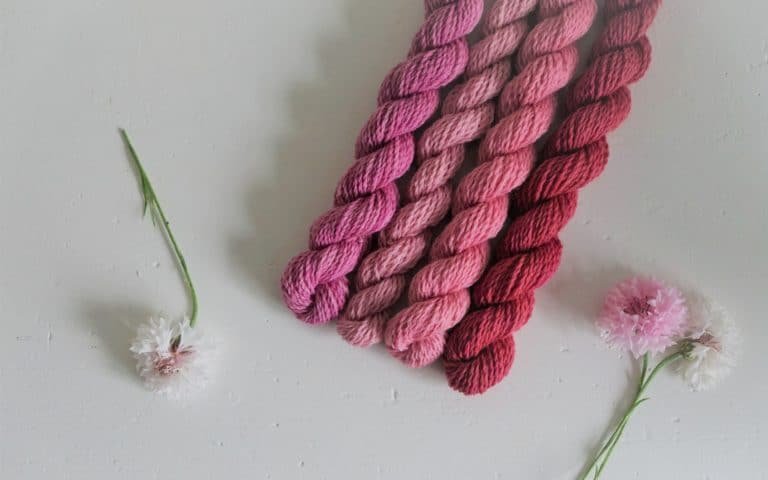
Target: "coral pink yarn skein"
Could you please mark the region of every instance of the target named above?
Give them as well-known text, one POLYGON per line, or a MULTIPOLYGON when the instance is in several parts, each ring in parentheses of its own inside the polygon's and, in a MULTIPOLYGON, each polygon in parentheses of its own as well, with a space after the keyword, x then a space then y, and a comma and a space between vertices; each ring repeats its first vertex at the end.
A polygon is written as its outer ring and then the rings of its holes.
POLYGON ((466 394, 482 393, 503 379, 511 368, 515 351, 513 334, 527 322, 532 312, 535 290, 547 282, 558 268, 563 248, 557 236, 573 215, 577 205, 577 192, 602 172, 608 160, 607 134, 617 128, 628 116, 631 106, 631 96, 627 86, 641 78, 648 69, 651 58, 651 48, 646 33, 657 13, 662 0, 606 0, 607 22, 597 43, 591 64, 571 89, 567 105, 567 116, 549 139, 545 151, 545 158, 513 197, 514 204, 520 212, 510 225, 498 249, 498 258, 473 290, 473 300, 476 307, 448 336, 445 352, 445 365, 450 386, 466 394))
POLYGON ((406 204, 399 208, 391 222, 378 236, 378 248, 364 258, 356 272, 356 293, 351 297, 343 314, 337 324, 337 330, 344 339, 353 345, 366 346, 381 342, 390 309, 399 300, 407 285, 406 276, 426 254, 431 242, 430 228, 439 223, 450 210, 452 190, 450 182, 464 161, 467 143, 479 139, 492 124, 495 107, 493 101, 500 93, 512 74, 511 55, 515 52, 528 31, 527 16, 535 7, 539 0, 499 0, 491 7, 484 22, 484 37, 470 48, 468 64, 463 82, 453 87, 443 102, 441 117, 426 130, 419 139, 416 160, 419 165, 405 190, 406 204))
POLYGON ((290 260, 281 281, 284 302, 299 319, 311 324, 325 323, 336 317, 344 306, 348 293, 348 274, 356 267, 365 250, 371 235, 379 231, 389 223, 397 207, 398 195, 395 181, 407 171, 413 160, 415 149, 413 133, 427 122, 439 106, 439 89, 457 78, 465 69, 468 59, 467 36, 479 22, 483 8, 483 0, 425 0, 427 17, 415 38, 408 59, 391 71, 380 88, 377 109, 364 126, 356 142, 356 161, 344 175, 336 189, 334 207, 315 221, 310 230, 309 249, 290 260))
POLYGON ((499 120, 487 133, 481 144, 479 164, 459 184, 453 200, 453 218, 432 244, 429 263, 414 276, 409 287, 409 305, 388 322, 384 339, 393 354, 409 365, 416 367, 431 363, 443 353, 446 332, 462 319, 470 307, 469 288, 478 281, 486 268, 490 253, 490 241, 502 228, 508 215, 508 194, 525 180, 532 168, 535 156, 535 142, 545 134, 553 122, 556 110, 556 94, 570 81, 578 64, 579 56, 575 43, 589 31, 597 11, 596 0, 540 0, 539 5, 539 20, 525 39, 518 56, 520 71, 506 86, 499 99, 499 120))

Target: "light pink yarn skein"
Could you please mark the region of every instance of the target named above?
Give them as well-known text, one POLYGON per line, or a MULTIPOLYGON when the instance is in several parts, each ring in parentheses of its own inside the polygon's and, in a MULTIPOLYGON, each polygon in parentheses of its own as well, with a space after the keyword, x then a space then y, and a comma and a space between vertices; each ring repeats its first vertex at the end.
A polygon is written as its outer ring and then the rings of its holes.
POLYGON ((409 58, 389 73, 379 90, 378 107, 359 134, 356 145, 356 160, 338 184, 333 208, 316 220, 310 230, 309 249, 290 260, 281 281, 284 302, 299 319, 311 324, 325 323, 336 317, 345 305, 348 293, 348 275, 357 265, 365 251, 370 237, 389 223, 397 207, 398 195, 395 181, 409 169, 415 153, 413 133, 430 119, 439 106, 439 90, 462 74, 468 61, 468 47, 466 37, 479 22, 483 8, 483 0, 426 0, 426 19, 413 42, 409 58))
POLYGON ((436 239, 430 251, 430 262, 415 275, 409 287, 409 305, 388 322, 385 332, 385 341, 393 354, 410 366, 422 366, 436 360, 443 351, 446 332, 462 319, 470 307, 469 289, 483 274, 490 256, 490 240, 498 234, 507 218, 509 193, 522 183, 529 174, 535 159, 535 142, 545 134, 553 121, 556 109, 556 93, 570 82, 580 58, 574 43, 589 31, 597 10, 596 0, 540 0, 539 20, 525 39, 518 56, 520 71, 506 86, 499 99, 499 120, 487 133, 481 144, 479 164, 459 184, 453 200, 453 218, 436 239))
POLYGON ((391 222, 378 236, 378 248, 363 259, 356 273, 357 292, 351 297, 343 314, 337 324, 337 330, 346 341, 357 346, 369 346, 382 341, 386 323, 389 318, 389 309, 399 300, 407 285, 406 276, 426 254, 432 239, 430 228, 438 224, 450 210, 452 191, 451 180, 465 159, 467 143, 479 139, 493 123, 495 106, 493 100, 499 95, 512 74, 511 58, 528 32, 527 16, 536 8, 538 0, 498 0, 491 8, 484 21, 484 37, 471 47, 464 81, 453 88, 443 102, 441 116, 422 135, 418 142, 416 162, 420 165, 410 180, 405 193, 406 204, 399 208, 391 222))

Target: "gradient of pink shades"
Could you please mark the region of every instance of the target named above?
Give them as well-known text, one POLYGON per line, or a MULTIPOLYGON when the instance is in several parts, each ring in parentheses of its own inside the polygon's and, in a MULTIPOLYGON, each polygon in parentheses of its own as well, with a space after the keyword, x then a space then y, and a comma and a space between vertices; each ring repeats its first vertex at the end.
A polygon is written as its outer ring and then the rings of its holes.
POLYGON ((641 78, 650 64, 650 46, 646 35, 662 0, 605 0, 606 22, 593 48, 592 61, 571 88, 565 103, 565 116, 545 144, 538 166, 536 144, 555 123, 558 92, 570 83, 580 61, 576 43, 591 29, 598 8, 595 0, 496 0, 488 10, 479 39, 470 49, 466 38, 481 19, 483 0, 427 0, 425 22, 415 38, 408 59, 391 72, 380 87, 378 106, 358 137, 355 162, 337 186, 334 207, 316 221, 310 230, 310 249, 291 260, 282 278, 283 300, 300 319, 316 325, 339 317, 337 330, 349 344, 367 346, 384 341, 392 354, 411 367, 427 365, 443 355, 450 386, 466 394, 482 393, 508 375, 515 353, 513 334, 525 324, 533 311, 534 291, 549 280, 559 265, 562 247, 557 235, 576 211, 577 191, 600 174, 609 157, 605 134, 618 127, 628 115, 631 104, 627 85, 641 78), (452 188, 452 184, 466 158, 469 143, 480 140, 478 164, 452 188), (415 157, 417 166, 404 187, 404 203, 399 206, 397 180, 408 171, 415 157), (511 218, 491 266, 491 241, 511 218), (440 109, 440 91, 464 73, 463 80, 448 89, 440 109), (407 289, 407 305, 398 312, 393 309, 407 289), (357 269, 351 299, 347 275, 357 269), (432 230, 448 217, 448 223, 434 236, 432 230), (375 237, 377 247, 367 252, 375 237), (413 273, 425 256, 427 262, 413 273), (414 135, 425 126, 417 142, 414 135))

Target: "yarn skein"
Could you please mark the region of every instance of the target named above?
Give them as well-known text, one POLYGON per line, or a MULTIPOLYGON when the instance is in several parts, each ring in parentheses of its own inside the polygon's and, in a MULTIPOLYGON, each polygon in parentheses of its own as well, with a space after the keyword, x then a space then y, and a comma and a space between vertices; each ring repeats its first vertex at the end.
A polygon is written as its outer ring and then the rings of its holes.
POLYGON ((462 319, 470 307, 469 289, 483 274, 490 256, 490 242, 502 228, 508 215, 508 195, 526 179, 533 165, 535 154, 535 142, 545 134, 553 122, 556 110, 556 95, 571 79, 578 64, 579 56, 575 43, 588 32, 595 18, 597 7, 595 0, 540 0, 537 22, 525 39, 518 55, 519 72, 505 87, 499 98, 499 120, 486 134, 480 145, 479 164, 458 184, 453 201, 453 217, 431 246, 430 262, 415 275, 409 287, 409 305, 388 322, 385 332, 385 342, 394 355, 410 366, 418 367, 436 360, 443 352, 446 332, 462 319))
POLYGON ((468 59, 467 36, 479 22, 483 8, 483 0, 425 0, 426 19, 414 39, 408 58, 390 72, 381 85, 378 97, 378 107, 364 126, 357 139, 355 151, 356 160, 342 178, 336 189, 334 207, 315 221, 310 230, 309 249, 293 258, 285 269, 281 282, 284 303, 300 319, 311 324, 325 323, 336 317, 345 305, 349 289, 347 275, 356 267, 366 248, 371 235, 381 230, 390 222, 398 203, 398 193, 395 181, 409 169, 415 153, 414 132, 423 126, 437 110, 439 103, 439 89, 456 79, 465 69, 468 59))
POLYGON ((596 43, 592 62, 571 89, 567 103, 567 115, 548 141, 544 151, 544 159, 513 197, 513 203, 520 213, 512 222, 498 247, 497 259, 473 290, 473 301, 476 308, 448 336, 445 352, 446 373, 451 387, 466 394, 482 393, 502 380, 510 370, 515 354, 514 332, 526 324, 532 313, 535 290, 547 282, 559 267, 562 249, 558 234, 576 211, 578 190, 600 175, 606 165, 609 153, 606 135, 618 127, 628 116, 632 104, 628 85, 640 79, 648 69, 651 58, 651 48, 646 33, 657 13, 662 0, 606 0, 607 21, 603 31, 596 43))
POLYGON ((378 236, 378 248, 363 259, 356 272, 356 293, 352 295, 343 314, 338 320, 337 330, 344 339, 353 345, 366 346, 381 342, 390 309, 401 297, 407 284, 406 276, 426 254, 431 242, 430 228, 442 221, 450 209, 452 190, 450 182, 464 161, 467 143, 479 139, 493 123, 495 107, 493 101, 500 93, 512 74, 511 55, 515 52, 528 31, 527 17, 539 0, 498 0, 490 9, 484 21, 484 37, 470 48, 464 82, 453 87, 443 102, 440 117, 423 133, 418 142, 416 156, 418 167, 405 190, 406 203, 397 210, 391 222, 378 236))

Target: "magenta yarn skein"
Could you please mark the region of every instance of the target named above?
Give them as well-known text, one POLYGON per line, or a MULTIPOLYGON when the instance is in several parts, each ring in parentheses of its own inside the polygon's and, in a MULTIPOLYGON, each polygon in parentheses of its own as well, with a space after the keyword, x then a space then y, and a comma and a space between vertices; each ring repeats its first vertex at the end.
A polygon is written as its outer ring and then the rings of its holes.
POLYGON ((406 276, 426 254, 431 243, 431 228, 438 224, 450 211, 452 191, 451 180, 464 162, 467 144, 482 137, 493 121, 495 108, 494 101, 512 75, 512 56, 528 32, 528 16, 538 4, 538 0, 498 0, 490 9, 484 21, 482 38, 470 48, 469 59, 463 82, 453 87, 442 104, 440 117, 423 133, 418 142, 416 161, 419 165, 405 190, 405 204, 398 209, 389 225, 378 236, 378 248, 366 256, 358 267, 355 278, 357 292, 350 299, 344 312, 337 323, 337 330, 346 341, 356 346, 369 346, 382 341, 385 327, 390 315, 389 311, 401 297, 407 284, 406 276))
POLYGON ((311 324, 325 323, 335 318, 345 305, 349 289, 347 275, 356 267, 364 252, 371 236, 389 223, 397 207, 398 195, 395 181, 409 169, 415 153, 414 132, 425 124, 439 107, 439 90, 462 74, 468 61, 468 47, 466 37, 479 22, 483 8, 483 0, 426 0, 426 20, 413 40, 409 58, 389 73, 379 90, 378 106, 359 134, 355 151, 356 161, 344 175, 336 189, 334 207, 315 221, 310 230, 309 249, 293 258, 286 268, 281 280, 282 293, 285 304, 300 319, 311 324))

